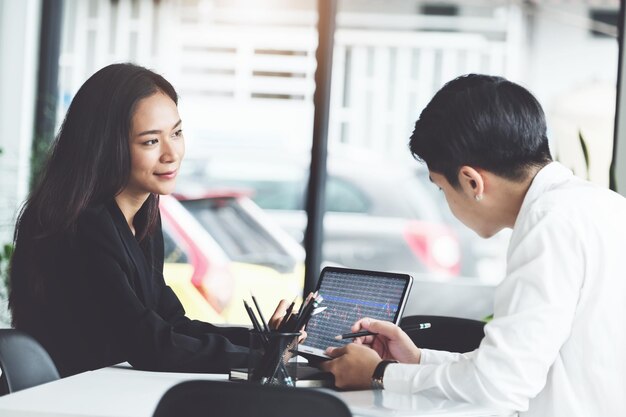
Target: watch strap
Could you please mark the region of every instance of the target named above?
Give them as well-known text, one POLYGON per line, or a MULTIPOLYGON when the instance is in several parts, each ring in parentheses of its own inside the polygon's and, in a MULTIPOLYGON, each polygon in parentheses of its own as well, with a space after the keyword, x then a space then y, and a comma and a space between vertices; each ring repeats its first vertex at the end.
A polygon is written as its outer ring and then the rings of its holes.
POLYGON ((372 389, 384 389, 383 379, 385 370, 388 365, 394 363, 399 363, 395 360, 381 360, 376 367, 372 375, 372 389))

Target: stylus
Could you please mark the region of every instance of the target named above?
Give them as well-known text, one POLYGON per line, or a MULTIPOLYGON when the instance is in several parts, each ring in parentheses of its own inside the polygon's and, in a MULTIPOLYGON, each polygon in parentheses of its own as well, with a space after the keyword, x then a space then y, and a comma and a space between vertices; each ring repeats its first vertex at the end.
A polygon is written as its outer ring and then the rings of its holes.
MULTIPOLYGON (((358 331, 360 332, 348 333, 343 334, 335 336, 335 339, 338 340, 368 336, 373 335, 377 335, 378 334, 373 332, 367 331, 358 331)), ((406 326, 401 329, 405 331, 427 329, 431 327, 431 323, 422 323, 412 326, 406 326)))
POLYGON ((347 333, 333 337, 337 340, 338 340, 361 337, 366 336, 378 335, 376 333, 368 331, 360 331, 358 332, 351 333, 347 333))

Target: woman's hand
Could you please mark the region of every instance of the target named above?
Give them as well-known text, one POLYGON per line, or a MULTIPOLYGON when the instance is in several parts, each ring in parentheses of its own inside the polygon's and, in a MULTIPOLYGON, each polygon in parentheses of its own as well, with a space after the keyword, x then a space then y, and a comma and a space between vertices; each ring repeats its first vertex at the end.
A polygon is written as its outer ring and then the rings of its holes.
POLYGON ((268 324, 271 330, 275 330, 278 328, 282 321, 285 316, 285 314, 290 304, 287 300, 282 299, 279 303, 270 319, 268 324))
POLYGON ((392 359, 404 363, 420 363, 421 351, 414 344, 406 333, 393 323, 387 321, 383 321, 367 318, 363 318, 355 323, 350 330, 354 332, 365 330, 378 334, 377 335, 360 337, 354 340, 354 344, 360 344, 369 346, 383 359, 392 359))
MULTIPOLYGON (((271 330, 277 330, 283 321, 283 320, 287 320, 286 313, 289 308, 293 303, 289 303, 287 300, 282 299, 279 303, 270 319, 268 324, 271 330)), ((298 338, 298 343, 302 343, 306 338, 307 334, 303 327, 300 331, 300 335, 298 338)), ((313 295, 310 294, 307 300, 313 295)), ((296 313, 292 311, 291 313, 296 313)))

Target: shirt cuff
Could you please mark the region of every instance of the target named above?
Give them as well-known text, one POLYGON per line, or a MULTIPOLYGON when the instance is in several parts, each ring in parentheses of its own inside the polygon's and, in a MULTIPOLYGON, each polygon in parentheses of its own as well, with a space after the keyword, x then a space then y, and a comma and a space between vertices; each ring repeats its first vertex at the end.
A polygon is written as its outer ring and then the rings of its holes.
POLYGON ((425 349, 421 349, 420 365, 435 364, 441 364, 441 363, 458 361, 461 357, 468 354, 463 354, 451 352, 437 350, 425 349))
POLYGON ((421 365, 409 364, 389 364, 386 368, 384 373, 383 380, 385 391, 390 391, 398 393, 410 394, 412 391, 412 386, 411 382, 413 375, 417 372, 417 368, 421 365))

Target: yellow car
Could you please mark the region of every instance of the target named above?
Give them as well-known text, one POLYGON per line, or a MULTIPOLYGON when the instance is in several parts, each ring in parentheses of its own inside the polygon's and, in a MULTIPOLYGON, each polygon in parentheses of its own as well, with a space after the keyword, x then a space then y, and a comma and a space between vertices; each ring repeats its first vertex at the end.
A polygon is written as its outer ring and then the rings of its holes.
POLYGON ((206 300, 192 283, 191 279, 194 269, 193 265, 186 263, 164 263, 164 277, 167 285, 170 286, 183 305, 187 317, 213 323, 224 323, 224 319, 206 300))
POLYGON ((187 317, 217 324, 224 323, 241 324, 250 325, 249 319, 243 305, 243 299, 251 303, 251 294, 255 295, 266 320, 268 321, 280 299, 292 301, 296 300, 296 305, 300 304, 302 300, 301 296, 303 284, 303 270, 293 274, 280 274, 270 268, 255 265, 233 262, 230 266, 235 285, 232 294, 231 300, 220 313, 214 309, 207 300, 193 284, 191 278, 194 271, 193 265, 186 263, 164 263, 164 275, 166 283, 170 286, 180 300, 186 312, 187 317))
MULTIPOLYGON (((281 298, 289 301, 301 299, 304 278, 303 255, 294 250, 294 255, 288 263, 284 257, 269 257, 269 261, 265 261, 263 257, 251 256, 233 260, 223 248, 225 239, 223 230, 220 244, 193 215, 175 199, 169 196, 163 196, 160 203, 165 247, 165 258, 164 275, 166 282, 173 290, 182 302, 188 317, 214 323, 251 324, 243 306, 243 300, 251 301, 251 295, 255 296, 267 320, 281 298)), ((231 216, 223 221, 222 229, 232 226, 237 221, 231 216)), ((226 206, 218 199, 218 210, 226 206)), ((235 224, 237 231, 242 229, 235 224)), ((232 240, 231 245, 238 243, 232 240)))

